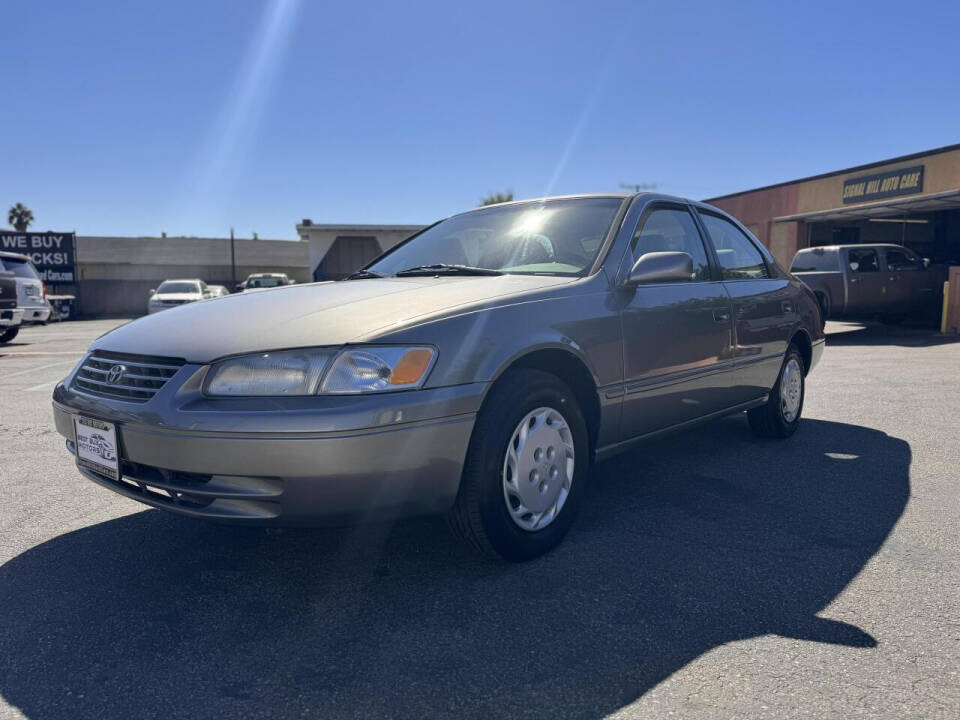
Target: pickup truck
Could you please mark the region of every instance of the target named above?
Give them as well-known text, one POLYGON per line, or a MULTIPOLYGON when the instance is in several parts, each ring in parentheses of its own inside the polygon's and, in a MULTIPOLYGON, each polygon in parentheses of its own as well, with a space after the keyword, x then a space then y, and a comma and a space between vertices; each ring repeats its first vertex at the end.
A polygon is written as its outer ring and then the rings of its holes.
POLYGON ((808 286, 817 297, 823 319, 854 319, 875 317, 888 324, 894 324, 912 315, 932 315, 937 309, 938 290, 942 283, 937 269, 931 269, 928 259, 919 257, 908 248, 891 244, 857 244, 805 248, 798 251, 791 266, 791 272, 808 286))

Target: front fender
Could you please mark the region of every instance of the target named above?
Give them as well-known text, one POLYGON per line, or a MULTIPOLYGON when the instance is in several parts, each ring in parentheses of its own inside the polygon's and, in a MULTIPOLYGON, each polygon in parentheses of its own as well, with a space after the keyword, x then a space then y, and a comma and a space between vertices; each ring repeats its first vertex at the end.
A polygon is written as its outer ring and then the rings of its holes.
POLYGON ((427 381, 429 387, 493 381, 516 360, 532 352, 544 349, 559 349, 573 354, 588 369, 598 387, 620 382, 622 378, 622 345, 619 315, 609 300, 609 292, 578 292, 565 296, 540 299, 465 313, 393 332, 376 340, 393 343, 427 343, 438 347, 437 362, 427 381))

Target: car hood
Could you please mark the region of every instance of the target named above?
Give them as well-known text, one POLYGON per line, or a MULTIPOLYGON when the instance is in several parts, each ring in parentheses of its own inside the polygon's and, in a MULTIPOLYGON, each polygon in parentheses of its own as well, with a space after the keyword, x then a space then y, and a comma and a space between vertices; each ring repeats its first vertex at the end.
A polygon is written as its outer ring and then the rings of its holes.
POLYGON ((198 293, 155 293, 151 298, 152 300, 173 301, 193 301, 201 299, 202 295, 198 293))
POLYGON ((392 331, 502 299, 508 303, 513 297, 573 282, 577 278, 542 276, 504 275, 500 276, 416 277, 374 279, 297 285, 230 296, 178 307, 128 323, 99 338, 90 348, 145 355, 183 358, 190 362, 206 363, 223 356, 285 348, 336 345, 373 339, 392 331))

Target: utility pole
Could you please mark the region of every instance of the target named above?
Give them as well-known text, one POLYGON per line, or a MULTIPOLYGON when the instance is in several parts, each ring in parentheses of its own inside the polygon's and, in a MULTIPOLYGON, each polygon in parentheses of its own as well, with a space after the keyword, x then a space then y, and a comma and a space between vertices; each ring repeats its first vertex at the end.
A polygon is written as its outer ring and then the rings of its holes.
POLYGON ((656 183, 638 183, 636 184, 624 183, 620 182, 620 187, 624 189, 633 190, 636 194, 644 190, 651 190, 656 189, 657 185, 656 183))
POLYGON ((235 244, 234 233, 234 228, 230 227, 230 241, 231 263, 231 275, 232 281, 231 292, 235 292, 237 283, 236 276, 235 244))

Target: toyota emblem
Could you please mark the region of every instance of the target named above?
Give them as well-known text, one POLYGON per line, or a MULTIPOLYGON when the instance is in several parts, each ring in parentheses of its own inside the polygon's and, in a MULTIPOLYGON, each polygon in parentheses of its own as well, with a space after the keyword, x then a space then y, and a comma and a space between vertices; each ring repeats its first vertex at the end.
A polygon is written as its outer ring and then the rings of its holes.
POLYGON ((127 369, 123 364, 119 364, 111 367, 108 372, 106 378, 107 382, 114 385, 120 381, 127 369))

